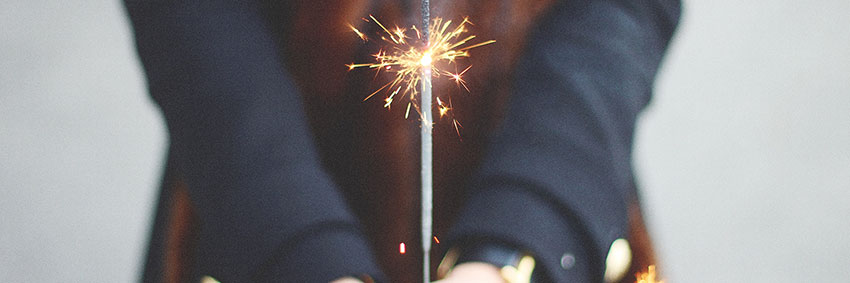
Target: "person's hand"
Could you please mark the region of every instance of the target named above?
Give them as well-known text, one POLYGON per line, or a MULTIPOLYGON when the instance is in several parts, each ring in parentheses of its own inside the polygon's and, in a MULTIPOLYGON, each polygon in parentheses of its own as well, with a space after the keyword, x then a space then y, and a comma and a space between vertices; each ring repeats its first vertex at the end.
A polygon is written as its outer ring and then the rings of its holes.
POLYGON ((353 277, 343 277, 330 282, 331 283, 362 283, 364 282, 360 280, 353 277))
MULTIPOLYGON (((465 283, 469 282, 490 283, 505 283, 504 279, 501 277, 499 269, 495 266, 487 263, 475 262, 470 262, 456 265, 452 270, 444 279, 432 283, 465 283)), ((331 283, 362 283, 364 282, 353 277, 343 277, 330 282, 331 283)))
POLYGON ((465 283, 469 282, 492 283, 505 283, 505 281, 500 274, 499 268, 491 264, 479 262, 467 262, 455 266, 449 274, 443 279, 432 283, 465 283))

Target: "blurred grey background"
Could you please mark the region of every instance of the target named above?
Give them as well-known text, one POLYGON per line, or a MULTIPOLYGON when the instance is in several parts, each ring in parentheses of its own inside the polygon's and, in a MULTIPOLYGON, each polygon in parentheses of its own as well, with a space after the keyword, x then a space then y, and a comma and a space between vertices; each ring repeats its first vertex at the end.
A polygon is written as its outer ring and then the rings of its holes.
MULTIPOLYGON (((847 282, 850 278, 850 113, 850 0, 798 1, 687 1, 684 17, 657 84, 656 96, 639 123, 635 160, 650 226, 656 240, 666 280, 677 282, 847 282)), ((0 1, 0 282, 133 282, 139 273, 164 154, 165 136, 161 118, 147 96, 142 74, 134 52, 129 26, 119 1, 85 1, 7 0, 0 1)))

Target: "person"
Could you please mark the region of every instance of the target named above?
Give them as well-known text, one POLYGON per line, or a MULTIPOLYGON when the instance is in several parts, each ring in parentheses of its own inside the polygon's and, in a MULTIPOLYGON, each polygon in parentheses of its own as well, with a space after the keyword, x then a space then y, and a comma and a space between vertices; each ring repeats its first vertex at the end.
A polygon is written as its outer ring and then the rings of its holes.
MULTIPOLYGON (((319 54, 330 62, 358 57, 357 48, 323 49, 322 39, 313 38, 312 21, 328 19, 333 27, 355 20, 370 8, 381 10, 388 2, 317 3, 308 1, 159 1, 125 0, 151 96, 162 111, 170 138, 165 177, 142 282, 196 282, 209 277, 224 282, 328 282, 387 281, 368 239, 381 231, 361 228, 359 221, 369 221, 357 204, 361 192, 349 189, 353 175, 344 173, 345 158, 363 156, 342 152, 334 132, 344 128, 349 137, 359 135, 337 119, 317 119, 310 113, 329 109, 327 96, 303 96, 299 93, 340 92, 353 86, 342 74, 331 72, 299 57, 319 54)), ((649 101, 654 78, 679 18, 680 3, 675 0, 577 0, 553 1, 526 25, 530 32, 512 66, 507 110, 493 129, 482 134, 480 162, 465 171, 466 196, 444 241, 449 248, 439 269, 444 282, 500 282, 510 275, 531 282, 611 282, 623 279, 633 258, 629 244, 631 203, 637 198, 630 157, 636 116, 649 101)), ((334 42, 330 43, 350 47, 353 42, 334 42)), ((382 210, 369 204, 371 211, 382 210)))

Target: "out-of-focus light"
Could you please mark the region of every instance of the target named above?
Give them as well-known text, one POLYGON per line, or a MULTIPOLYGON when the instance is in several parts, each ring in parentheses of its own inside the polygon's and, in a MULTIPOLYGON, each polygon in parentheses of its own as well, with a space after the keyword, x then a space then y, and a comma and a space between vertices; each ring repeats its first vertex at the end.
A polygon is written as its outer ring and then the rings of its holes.
POLYGON ((663 283, 664 281, 657 279, 656 268, 654 265, 650 265, 647 272, 645 273, 640 273, 636 274, 636 283, 663 283))

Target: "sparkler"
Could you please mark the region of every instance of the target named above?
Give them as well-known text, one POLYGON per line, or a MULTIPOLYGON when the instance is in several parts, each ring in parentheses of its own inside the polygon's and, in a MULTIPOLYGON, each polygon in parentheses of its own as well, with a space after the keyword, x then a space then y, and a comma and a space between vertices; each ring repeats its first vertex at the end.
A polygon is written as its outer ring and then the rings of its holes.
MULTIPOLYGON (((453 66, 455 71, 459 69, 455 66, 458 58, 469 57, 469 50, 475 48, 494 43, 494 39, 472 44, 475 35, 464 35, 468 31, 466 25, 472 23, 465 17, 460 23, 454 26, 452 20, 446 21, 436 17, 427 28, 420 29, 415 26, 408 29, 397 27, 390 29, 371 15, 363 21, 374 23, 381 28, 379 39, 388 44, 374 55, 374 62, 366 63, 354 63, 346 65, 351 70, 358 68, 367 68, 394 74, 394 78, 363 99, 365 101, 382 92, 386 93, 383 107, 390 108, 400 100, 407 98, 405 118, 409 117, 411 109, 419 113, 424 129, 430 129, 432 121, 429 111, 423 111, 424 107, 415 102, 429 102, 433 99, 425 99, 424 88, 429 85, 425 83, 426 79, 445 77, 455 82, 459 89, 470 90, 462 76, 472 67, 468 66, 459 73, 448 71, 453 66), (422 41, 424 48, 416 45, 416 41, 422 41), (426 69, 430 70, 431 75, 423 75, 426 69)), ((440 111, 440 118, 451 116, 452 107, 450 98, 447 102, 437 97, 437 105, 440 111)), ((350 29, 365 42, 373 39, 350 24, 350 29)), ((460 135, 461 124, 452 117, 452 125, 460 135)))
POLYGON ((432 172, 432 128, 430 123, 431 115, 431 98, 432 94, 431 77, 432 50, 430 48, 430 4, 429 0, 422 0, 422 23, 425 41, 425 51, 421 61, 422 69, 422 92, 421 107, 422 111, 421 154, 421 227, 423 251, 423 283, 430 283, 430 253, 432 229, 433 192, 432 183, 433 179, 432 172))
MULTIPOLYGON (((496 42, 491 40, 469 45, 476 35, 463 36, 466 31, 466 24, 470 23, 467 17, 455 27, 451 29, 452 20, 444 21, 437 17, 431 25, 429 0, 421 0, 422 23, 420 28, 411 27, 417 39, 422 42, 422 47, 418 48, 407 41, 413 37, 408 35, 408 31, 398 27, 390 30, 373 16, 368 17, 383 30, 380 39, 389 44, 387 49, 381 49, 375 56, 375 63, 348 64, 349 70, 362 67, 395 73, 395 78, 366 97, 364 101, 385 90, 388 96, 384 99, 384 107, 390 108, 398 97, 408 96, 408 100, 405 118, 409 116, 411 106, 420 114, 421 132, 421 221, 423 256, 423 282, 430 282, 430 254, 432 234, 433 183, 432 164, 432 86, 431 81, 433 77, 447 76, 468 91, 468 87, 462 77, 471 66, 460 72, 453 73, 443 69, 438 63, 452 65, 457 58, 469 57, 469 50, 496 42), (417 94, 420 94, 419 105, 415 104, 417 94)), ((437 96, 437 104, 441 119, 452 110, 451 99, 447 105, 437 96)), ((364 41, 369 41, 368 37, 350 24, 350 29, 364 41)), ((452 123, 459 136, 461 124, 452 117, 452 123)))

